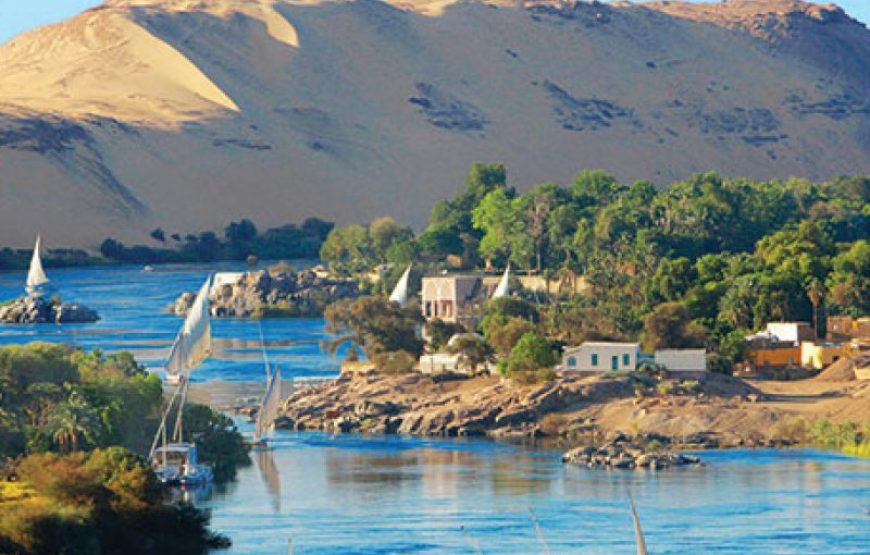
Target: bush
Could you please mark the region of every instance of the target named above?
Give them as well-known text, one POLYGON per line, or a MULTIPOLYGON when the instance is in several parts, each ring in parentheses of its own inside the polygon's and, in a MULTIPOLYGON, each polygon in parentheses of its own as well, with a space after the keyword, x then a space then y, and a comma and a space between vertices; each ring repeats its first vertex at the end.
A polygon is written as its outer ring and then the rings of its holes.
POLYGON ((377 369, 386 373, 406 373, 412 371, 417 363, 417 359, 411 354, 404 351, 396 351, 394 352, 379 353, 371 358, 377 369))
POLYGON ((662 381, 656 386, 656 390, 659 395, 666 396, 672 394, 674 391, 674 384, 668 381, 662 381))
POLYGON ((119 448, 62 456, 51 454, 29 456, 21 461, 16 470, 15 488, 0 485, 0 552, 25 553, 37 555, 67 553, 123 553, 133 555, 160 553, 201 554, 209 550, 229 546, 228 539, 208 531, 209 513, 187 505, 166 504, 165 491, 145 462, 133 453, 119 448))
POLYGON ((205 405, 191 404, 184 409, 184 432, 187 441, 195 441, 201 461, 212 466, 215 482, 219 483, 228 481, 234 478, 238 467, 250 465, 249 448, 231 419, 222 413, 216 411, 205 405))

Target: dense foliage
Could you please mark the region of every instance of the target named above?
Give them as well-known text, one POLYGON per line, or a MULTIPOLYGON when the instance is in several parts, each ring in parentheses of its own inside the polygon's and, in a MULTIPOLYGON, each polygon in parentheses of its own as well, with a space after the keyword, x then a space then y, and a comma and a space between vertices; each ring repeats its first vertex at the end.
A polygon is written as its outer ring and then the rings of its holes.
POLYGON ((146 450, 156 424, 162 397, 162 388, 158 376, 146 374, 129 353, 105 355, 97 351, 89 353, 66 346, 43 343, 33 343, 25 346, 9 346, 0 348, 0 456, 14 456, 24 452, 58 451, 64 453, 82 449, 120 445, 139 451, 146 450))
MULTIPOLYGON (((168 503, 167 492, 158 482, 145 461, 137 453, 146 453, 158 424, 164 391, 158 376, 146 373, 128 352, 108 355, 47 343, 0 347, 0 458, 8 457, 0 475, 0 553, 43 554, 72 553, 203 553, 208 549, 227 545, 226 540, 208 531, 208 514, 193 507, 168 503)), ((206 461, 214 463, 216 476, 232 476, 235 466, 247 461, 247 449, 229 419, 206 408, 193 405, 186 411, 188 435, 196 438, 206 461)))
POLYGON ((259 233, 254 223, 247 219, 231 223, 225 228, 223 239, 211 231, 182 236, 175 234, 168 236, 160 229, 153 230, 151 237, 160 247, 141 245, 129 247, 111 238, 106 239, 100 246, 101 256, 114 261, 142 264, 170 262, 208 262, 218 260, 244 260, 252 254, 262 260, 273 259, 316 258, 324 241, 332 229, 334 224, 315 218, 308 218, 301 225, 289 224, 259 233))
POLYGON ((722 177, 714 173, 698 174, 658 190, 646 180, 624 185, 603 171, 582 171, 566 186, 550 183, 537 184, 522 194, 507 186, 506 170, 500 164, 473 164, 463 193, 433 206, 428 228, 416 237, 406 232, 391 234, 392 243, 381 242, 376 251, 366 247, 371 241, 364 227, 335 229, 332 234, 343 238, 340 258, 331 250, 321 251, 324 262, 350 270, 365 269, 387 262, 398 271, 411 260, 419 271, 432 271, 448 267, 475 268, 507 265, 545 277, 550 285, 538 322, 524 314, 485 319, 482 332, 502 356, 533 325, 549 339, 575 344, 585 339, 641 339, 647 347, 706 346, 731 360, 741 357, 742 336, 774 320, 807 320, 822 329, 827 314, 870 314, 870 298, 865 293, 870 283, 870 177, 839 177, 819 184, 800 179, 764 181, 722 177), (566 284, 582 279, 582 293, 576 294, 566 284), (510 331, 511 341, 492 343, 510 331))
POLYGON ((129 451, 118 447, 64 455, 52 454, 29 455, 5 470, 14 481, 0 481, 0 552, 35 555, 124 553, 133 555, 166 553, 197 554, 229 545, 229 541, 208 531, 209 514, 188 505, 166 504, 166 493, 144 461, 129 451))

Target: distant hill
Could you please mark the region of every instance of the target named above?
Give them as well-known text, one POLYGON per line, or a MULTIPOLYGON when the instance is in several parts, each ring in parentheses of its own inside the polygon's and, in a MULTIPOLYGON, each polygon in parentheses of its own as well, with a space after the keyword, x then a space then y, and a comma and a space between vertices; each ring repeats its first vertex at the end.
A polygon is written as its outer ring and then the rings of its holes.
POLYGON ((431 203, 459 189, 470 161, 504 161, 517 188, 548 180, 567 180, 582 167, 604 168, 624 180, 646 178, 662 183, 708 169, 756 178, 823 178, 842 173, 870 173, 870 32, 838 8, 788 0, 732 1, 718 5, 601 3, 400 1, 113 0, 71 19, 23 34, 0 47, 0 244, 26 246, 40 230, 50 246, 94 246, 107 235, 126 241, 145 241, 150 230, 161 226, 167 233, 216 228, 235 218, 250 217, 263 227, 316 215, 345 223, 388 213, 416 227, 423 226, 431 203))

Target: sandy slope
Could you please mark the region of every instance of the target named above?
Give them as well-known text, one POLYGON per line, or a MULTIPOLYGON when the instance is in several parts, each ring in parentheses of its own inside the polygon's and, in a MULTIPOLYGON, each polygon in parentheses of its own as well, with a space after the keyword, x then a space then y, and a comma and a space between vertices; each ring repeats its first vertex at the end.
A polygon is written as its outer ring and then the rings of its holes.
POLYGON ((838 11, 781 0, 737 2, 706 9, 681 4, 553 7, 549 3, 410 1, 389 4, 375 1, 161 0, 115 0, 62 23, 34 30, 0 46, 0 244, 27 245, 39 229, 51 245, 94 245, 106 235, 141 241, 157 225, 170 232, 219 227, 232 218, 250 217, 267 226, 316 214, 348 223, 389 212, 420 228, 431 203, 457 189, 471 160, 500 160, 510 165, 512 183, 521 189, 541 180, 567 180, 581 167, 604 167, 625 180, 649 178, 661 183, 707 169, 761 178, 799 176, 821 179, 835 173, 870 172, 870 107, 865 92, 870 79, 870 32, 838 11))

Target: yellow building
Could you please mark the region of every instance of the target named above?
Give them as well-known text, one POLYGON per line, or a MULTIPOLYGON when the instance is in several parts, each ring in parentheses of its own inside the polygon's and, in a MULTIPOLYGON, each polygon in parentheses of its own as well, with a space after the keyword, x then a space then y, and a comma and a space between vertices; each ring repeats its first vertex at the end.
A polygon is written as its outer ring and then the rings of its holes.
POLYGON ((824 342, 818 343, 807 341, 801 342, 801 365, 805 367, 820 370, 832 364, 843 357, 848 357, 852 351, 848 344, 824 342))
POLYGON ((786 346, 752 347, 747 348, 747 359, 755 368, 796 366, 801 363, 801 350, 800 346, 788 345, 786 346))

